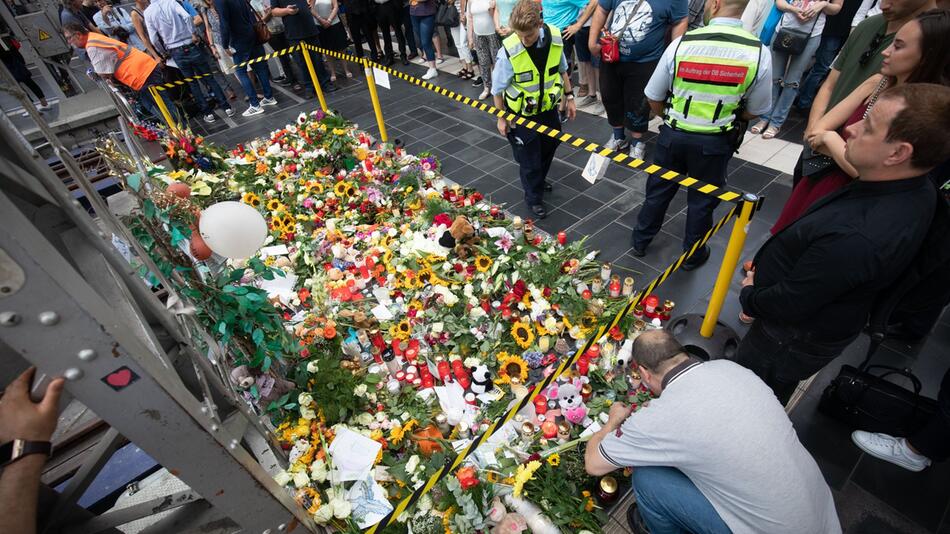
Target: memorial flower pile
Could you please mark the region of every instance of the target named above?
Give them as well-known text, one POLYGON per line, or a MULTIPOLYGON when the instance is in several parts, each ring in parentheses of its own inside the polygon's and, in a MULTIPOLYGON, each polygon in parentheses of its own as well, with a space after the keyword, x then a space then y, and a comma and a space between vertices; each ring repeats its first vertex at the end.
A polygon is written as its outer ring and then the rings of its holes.
MULTIPOLYGON (((275 477, 317 521, 344 531, 363 529, 381 519, 520 399, 616 315, 633 292, 633 280, 601 262, 577 240, 544 235, 529 221, 509 216, 476 191, 457 186, 441 177, 438 158, 378 144, 340 117, 317 112, 300 115, 293 124, 224 153, 187 134, 166 140, 179 171, 156 173, 165 188, 146 194, 146 209, 165 231, 178 230, 177 258, 200 274, 184 280, 184 293, 207 305, 197 315, 221 341, 238 341, 241 348, 232 358, 229 379, 256 409, 271 416, 277 438, 289 455, 287 467, 275 477), (248 260, 196 254, 197 222, 180 220, 177 213, 198 213, 221 201, 238 201, 260 214, 266 226, 263 247, 248 260), (152 199, 174 192, 187 206, 165 211, 152 199)), ((596 430, 614 400, 642 402, 649 397, 629 363, 631 338, 667 319, 674 305, 651 295, 547 390, 537 396, 384 532, 447 532, 598 531, 605 521, 603 508, 612 501, 583 470, 583 438, 596 430)))

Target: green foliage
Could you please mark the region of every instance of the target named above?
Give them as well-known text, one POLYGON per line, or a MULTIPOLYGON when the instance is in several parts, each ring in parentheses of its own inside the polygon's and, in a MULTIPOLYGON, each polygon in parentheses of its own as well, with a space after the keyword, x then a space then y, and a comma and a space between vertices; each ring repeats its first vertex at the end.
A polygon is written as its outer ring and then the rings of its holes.
POLYGON ((560 453, 561 463, 557 468, 544 462, 531 479, 524 485, 524 497, 539 505, 547 517, 565 532, 574 532, 584 529, 600 531, 607 518, 597 507, 590 511, 585 510, 587 498, 582 495, 583 490, 593 487, 594 479, 586 475, 581 455, 577 449, 560 453))
POLYGON ((341 367, 339 358, 334 355, 322 354, 314 357, 310 361, 315 362, 320 371, 313 376, 314 384, 308 388, 317 406, 322 408, 329 427, 339 423, 345 422, 347 418, 361 410, 364 406, 364 401, 353 393, 356 386, 360 384, 361 380, 349 370, 341 367))

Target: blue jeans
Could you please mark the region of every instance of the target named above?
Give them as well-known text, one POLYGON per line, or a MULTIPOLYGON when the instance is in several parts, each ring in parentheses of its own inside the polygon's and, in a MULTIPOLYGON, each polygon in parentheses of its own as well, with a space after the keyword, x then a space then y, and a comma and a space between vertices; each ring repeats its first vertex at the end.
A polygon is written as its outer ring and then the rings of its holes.
MULTIPOLYGON (((251 67, 261 85, 265 98, 272 98, 272 91, 270 83, 270 74, 267 61, 261 61, 252 64, 251 67)), ((251 106, 256 107, 260 105, 257 93, 248 75, 246 68, 237 68, 235 72, 249 100, 251 106)), ((233 58, 234 64, 240 64, 250 59, 259 57, 265 54, 262 44, 257 44, 246 50, 236 49, 233 58)))
POLYGON ((410 55, 416 52, 417 48, 416 43, 416 39, 410 13, 410 8, 407 2, 402 11, 401 18, 401 22, 403 26, 403 32, 405 37, 408 50, 410 55))
MULTIPOLYGON (((195 45, 186 45, 169 51, 176 63, 183 76, 188 77, 204 74, 211 74, 212 70, 202 48, 195 45)), ((214 77, 209 75, 200 80, 207 86, 222 109, 229 109, 230 107, 219 84, 215 81, 214 77)), ((209 114, 211 110, 200 86, 198 81, 191 81, 188 85, 202 114, 209 114)))
MULTIPOLYGON (((164 119, 150 91, 150 87, 164 84, 164 79, 162 75, 161 68, 156 67, 150 75, 143 86, 138 92, 138 101, 144 109, 146 111, 157 119, 164 119)), ((171 114, 176 120, 180 120, 176 106, 168 91, 157 91, 171 114)))
POLYGON ((800 81, 804 71, 814 56, 821 40, 821 35, 810 37, 803 52, 795 57, 782 52, 772 51, 773 86, 772 93, 772 108, 771 112, 762 116, 762 120, 767 120, 771 126, 779 127, 783 125, 786 120, 792 104, 798 94, 800 81))
POLYGON ((633 487, 639 512, 651 534, 732 534, 730 530, 709 501, 699 490, 687 476, 677 469, 670 467, 651 467, 634 467, 632 478, 633 487))
POLYGON ((810 108, 817 92, 830 70, 834 60, 846 41, 847 36, 841 36, 823 35, 815 55, 815 62, 805 80, 801 85, 799 96, 799 108, 810 108))
POLYGON ((419 44, 425 55, 426 61, 436 61, 436 55, 433 40, 435 25, 435 15, 429 15, 427 16, 411 16, 412 24, 414 31, 420 42, 419 44))

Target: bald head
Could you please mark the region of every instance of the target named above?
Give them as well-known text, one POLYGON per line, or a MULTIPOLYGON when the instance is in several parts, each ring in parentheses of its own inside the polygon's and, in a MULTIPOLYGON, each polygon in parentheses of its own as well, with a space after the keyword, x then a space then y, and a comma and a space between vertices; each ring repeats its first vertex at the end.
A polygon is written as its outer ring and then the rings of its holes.
POLYGON ((707 24, 712 19, 718 17, 741 18, 749 0, 706 0, 705 7, 705 14, 704 19, 707 24))
POLYGON ((687 353, 671 333, 665 330, 660 329, 645 332, 639 335, 634 341, 632 359, 640 366, 655 374, 662 374, 688 357, 687 353))

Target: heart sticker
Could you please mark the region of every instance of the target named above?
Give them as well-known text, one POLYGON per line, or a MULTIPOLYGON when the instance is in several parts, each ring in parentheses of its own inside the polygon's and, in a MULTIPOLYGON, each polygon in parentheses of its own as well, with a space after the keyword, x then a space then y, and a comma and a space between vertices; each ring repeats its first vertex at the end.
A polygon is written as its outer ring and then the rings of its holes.
POLYGON ((102 378, 101 380, 115 391, 120 391, 127 387, 139 379, 139 376, 126 366, 124 366, 117 369, 108 375, 102 378))

